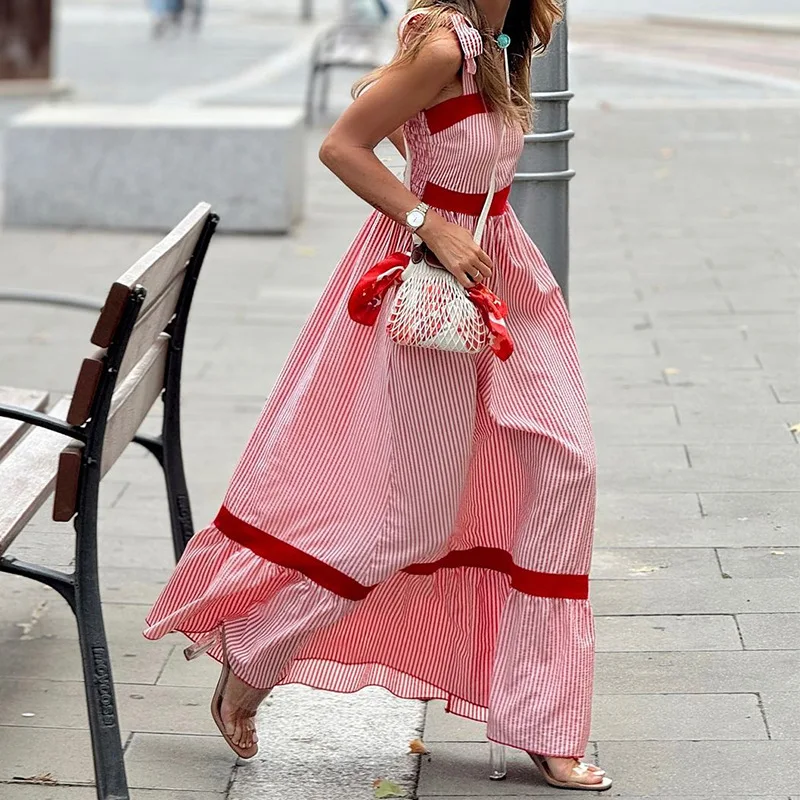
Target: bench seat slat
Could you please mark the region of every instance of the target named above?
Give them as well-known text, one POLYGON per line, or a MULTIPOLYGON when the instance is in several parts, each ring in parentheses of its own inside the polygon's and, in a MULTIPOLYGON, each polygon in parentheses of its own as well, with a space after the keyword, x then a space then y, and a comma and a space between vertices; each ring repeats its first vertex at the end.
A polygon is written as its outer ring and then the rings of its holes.
MULTIPOLYGON (((51 494, 55 482, 58 460, 67 438, 61 434, 34 427, 0 463, 0 555, 7 549, 19 533, 51 494)), ((50 412, 51 416, 64 420, 70 404, 70 398, 64 398, 58 402, 50 412)))
MULTIPOLYGON (((0 404, 20 407, 34 411, 43 411, 46 407, 49 397, 48 393, 44 391, 31 390, 0 386, 0 404)), ((28 427, 27 423, 7 418, 0 417, 0 459, 4 458, 26 431, 28 427)))

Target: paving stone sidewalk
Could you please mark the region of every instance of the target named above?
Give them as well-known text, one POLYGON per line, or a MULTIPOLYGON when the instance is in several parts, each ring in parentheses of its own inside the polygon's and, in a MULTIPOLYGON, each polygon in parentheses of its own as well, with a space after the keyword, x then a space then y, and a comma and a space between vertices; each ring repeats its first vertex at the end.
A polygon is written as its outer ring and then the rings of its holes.
MULTIPOLYGON (((574 145, 572 306, 599 446, 600 494, 591 590, 597 625, 596 703, 588 758, 597 759, 616 780, 609 797, 799 799, 795 765, 800 757, 800 682, 797 519, 800 511, 799 452, 792 425, 800 422, 798 362, 797 110, 738 110, 721 111, 579 111, 573 115, 574 145)), ((238 770, 208 717, 207 701, 217 673, 212 664, 183 664, 178 640, 147 643, 140 636, 143 615, 171 570, 168 524, 158 469, 143 453, 129 451, 104 483, 101 558, 106 614, 134 800, 207 800, 303 797, 369 799, 378 769, 412 789, 420 765, 419 799, 556 796, 523 760, 514 756, 508 781, 487 781, 488 749, 481 726, 446 717, 435 704, 428 708, 424 734, 432 756, 419 765, 404 751, 417 729, 415 704, 390 705, 368 724, 381 733, 381 762, 362 769, 371 731, 296 729, 299 718, 292 704, 275 702, 275 731, 293 731, 290 748, 267 728, 262 772, 272 769, 271 784, 245 791, 248 766, 238 770), (318 785, 321 764, 341 768, 342 786, 318 785)), ((309 216, 291 238, 225 237, 223 226, 207 260, 190 326, 184 387, 186 453, 196 525, 214 515, 231 472, 297 332, 367 209, 315 163, 316 133, 309 145, 309 216)), ((0 800, 87 800, 94 796, 74 625, 61 601, 46 589, 3 574, 0 584, 0 800), (50 773, 57 785, 24 785, 17 780, 50 773)), ((71 291, 97 295, 154 238, 148 235, 1 231, 0 285, 38 288, 58 283, 71 291)), ((92 321, 84 315, 8 306, 0 309, 0 383, 69 391, 92 321)), ((15 548, 18 555, 46 552, 55 565, 69 562, 66 533, 43 513, 15 548)))

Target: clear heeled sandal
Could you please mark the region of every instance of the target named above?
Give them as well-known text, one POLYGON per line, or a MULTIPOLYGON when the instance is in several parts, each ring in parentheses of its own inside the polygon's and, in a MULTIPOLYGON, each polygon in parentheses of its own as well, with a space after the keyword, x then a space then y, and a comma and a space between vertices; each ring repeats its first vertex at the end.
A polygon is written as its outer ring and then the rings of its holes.
MULTIPOLYGON (((252 759, 258 752, 258 738, 254 729, 251 733, 252 744, 244 747, 236 743, 226 728, 221 712, 225 690, 231 675, 224 633, 221 628, 205 635, 183 650, 186 660, 193 660, 216 647, 221 647, 223 656, 222 670, 211 700, 211 714, 217 727, 232 750, 242 759, 252 759)), ((260 704, 270 692, 268 691, 249 688, 240 695, 238 708, 245 712, 244 718, 254 718, 260 704)))
MULTIPOLYGON (((612 779, 606 776, 604 772, 593 765, 580 761, 573 767, 567 780, 558 780, 552 773, 545 757, 529 752, 529 756, 542 774, 548 784, 557 788, 592 791, 604 791, 612 787, 612 779), (602 781, 595 783, 586 783, 579 780, 591 770, 602 777, 602 781)), ((503 780, 507 774, 507 760, 506 747, 490 741, 490 780, 503 780)))

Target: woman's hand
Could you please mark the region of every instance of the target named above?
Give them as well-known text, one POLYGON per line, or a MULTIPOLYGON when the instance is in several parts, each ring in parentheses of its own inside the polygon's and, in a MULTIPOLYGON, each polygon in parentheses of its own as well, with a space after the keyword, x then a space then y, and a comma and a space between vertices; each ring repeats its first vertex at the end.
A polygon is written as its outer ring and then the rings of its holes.
POLYGON ((492 263, 489 257, 475 242, 472 234, 467 229, 446 220, 431 210, 427 214, 425 222, 416 233, 433 252, 445 268, 466 288, 472 287, 492 274, 492 263))

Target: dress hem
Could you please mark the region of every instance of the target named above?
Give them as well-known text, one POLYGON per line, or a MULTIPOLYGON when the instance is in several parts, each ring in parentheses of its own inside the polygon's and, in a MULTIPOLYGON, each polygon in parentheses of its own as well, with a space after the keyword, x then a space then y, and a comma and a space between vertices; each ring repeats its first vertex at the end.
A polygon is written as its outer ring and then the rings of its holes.
MULTIPOLYGON (((341 694, 354 694, 368 687, 381 688, 399 699, 427 703, 438 699, 446 703, 445 712, 466 719, 483 724, 487 723, 487 719, 451 710, 451 699, 453 698, 471 706, 485 709, 488 715, 488 708, 432 684, 426 680, 388 665, 377 662, 354 663, 333 659, 298 658, 292 663, 321 661, 347 667, 381 667, 407 676, 416 681, 428 684, 443 694, 439 696, 425 697, 404 695, 383 684, 371 682, 363 684, 354 689, 336 689, 307 680, 293 679, 285 682, 279 681, 276 686, 299 685, 318 690, 341 694)), ((487 740, 493 743, 528 753, 533 752, 543 757, 568 758, 583 759, 584 755, 560 754, 545 753, 487 736, 487 740)), ((203 636, 213 633, 216 628, 199 631, 173 629, 170 633, 180 633, 194 643, 203 636)), ((229 665, 232 672, 239 680, 253 690, 264 691, 264 689, 253 686, 240 677, 233 665, 229 665)), ((225 658, 210 650, 206 654, 222 665, 225 658)), ((146 639, 153 641, 163 636, 149 636, 146 630, 143 634, 146 639)), ((152 623, 148 616, 146 623, 150 627, 152 623)))

